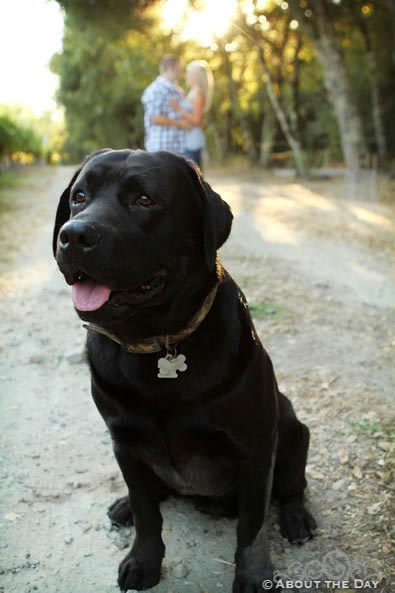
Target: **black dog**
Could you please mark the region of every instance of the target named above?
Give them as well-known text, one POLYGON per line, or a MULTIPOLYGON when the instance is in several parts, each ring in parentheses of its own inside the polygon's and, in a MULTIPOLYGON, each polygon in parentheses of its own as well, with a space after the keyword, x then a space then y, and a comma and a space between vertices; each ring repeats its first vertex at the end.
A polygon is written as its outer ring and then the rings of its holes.
POLYGON ((110 431, 116 457, 129 491, 128 496, 115 502, 108 513, 115 523, 135 524, 136 536, 132 548, 120 565, 118 582, 121 590, 150 588, 158 583, 165 549, 161 535, 162 519, 158 503, 173 492, 198 497, 206 511, 238 515, 234 593, 261 593, 263 580, 273 579, 267 535, 267 514, 271 493, 280 506, 281 533, 293 543, 300 543, 311 537, 315 519, 304 509, 305 467, 309 437, 308 428, 299 422, 288 399, 278 391, 272 364, 254 329, 243 293, 218 261, 216 253, 231 232, 232 215, 229 206, 210 188, 190 161, 167 152, 149 153, 127 150, 104 150, 90 156, 76 173, 59 201, 54 234, 54 251, 60 269, 73 292, 73 303, 88 330, 88 355, 91 369, 93 398, 110 431))

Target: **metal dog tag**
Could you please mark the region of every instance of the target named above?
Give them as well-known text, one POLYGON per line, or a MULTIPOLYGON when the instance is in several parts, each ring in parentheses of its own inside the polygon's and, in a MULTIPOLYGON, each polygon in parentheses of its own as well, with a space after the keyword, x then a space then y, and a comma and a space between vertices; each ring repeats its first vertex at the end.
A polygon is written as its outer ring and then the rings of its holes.
POLYGON ((182 372, 186 371, 187 369, 186 359, 185 355, 181 354, 178 355, 168 352, 165 357, 158 359, 158 378, 178 378, 177 371, 182 372))

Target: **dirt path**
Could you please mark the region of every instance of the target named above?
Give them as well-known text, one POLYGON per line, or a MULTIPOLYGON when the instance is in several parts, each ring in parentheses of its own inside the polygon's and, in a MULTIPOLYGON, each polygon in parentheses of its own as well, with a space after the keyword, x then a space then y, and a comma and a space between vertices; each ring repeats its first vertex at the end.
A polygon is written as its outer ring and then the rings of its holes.
MULTIPOLYGON (((222 252, 224 263, 246 291, 261 336, 275 364, 280 385, 293 399, 299 415, 312 428, 308 500, 319 522, 318 537, 299 549, 286 544, 279 534, 273 509, 271 537, 275 567, 291 576, 320 579, 385 578, 380 591, 395 592, 394 547, 394 381, 394 211, 387 205, 344 202, 331 197, 333 187, 321 182, 306 186, 255 179, 212 177, 213 186, 231 203, 236 216, 232 237, 222 252)), ((111 531, 105 507, 125 491, 112 454, 109 436, 90 398, 88 370, 81 360, 84 333, 71 305, 70 292, 57 271, 49 247, 56 202, 73 169, 44 169, 29 174, 20 188, 10 191, 1 221, 2 237, 0 260, 2 269, 0 313, 3 324, 1 352, 1 432, 0 592, 116 593, 116 567, 126 552, 132 530, 111 531)), ((167 501, 163 506, 165 539, 167 547, 163 578, 155 593, 210 593, 231 591, 235 521, 209 519, 196 512, 186 501, 167 501)), ((326 585, 314 590, 327 591, 326 585)))

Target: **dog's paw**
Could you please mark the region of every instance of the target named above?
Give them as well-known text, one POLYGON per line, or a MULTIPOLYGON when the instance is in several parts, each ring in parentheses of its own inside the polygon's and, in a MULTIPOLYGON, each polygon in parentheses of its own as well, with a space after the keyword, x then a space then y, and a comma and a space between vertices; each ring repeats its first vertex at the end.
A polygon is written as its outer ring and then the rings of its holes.
POLYGON ((129 526, 133 525, 133 517, 132 513, 130 509, 128 497, 126 496, 116 500, 108 509, 107 514, 110 519, 112 524, 119 527, 122 526, 129 526))
POLYGON ((262 591, 271 590, 275 591, 275 585, 273 579, 273 573, 271 569, 258 575, 250 574, 246 574, 244 571, 240 573, 236 571, 235 578, 233 584, 232 593, 262 593, 262 591))
POLYGON ((298 508, 283 508, 280 512, 280 528, 281 534, 285 539, 286 537, 291 544, 302 544, 304 543, 313 537, 313 532, 317 526, 313 517, 303 506, 298 508))
POLYGON ((135 557, 131 551, 119 565, 118 584, 122 592, 130 590, 144 590, 155 586, 160 581, 161 567, 161 562, 155 563, 151 561, 146 562, 135 557))

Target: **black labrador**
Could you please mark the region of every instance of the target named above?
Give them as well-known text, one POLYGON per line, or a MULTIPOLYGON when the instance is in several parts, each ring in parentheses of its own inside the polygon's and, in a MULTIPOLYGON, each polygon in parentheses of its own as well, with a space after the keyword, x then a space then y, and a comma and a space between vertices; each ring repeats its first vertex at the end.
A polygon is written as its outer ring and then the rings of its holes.
POLYGON ((309 439, 309 429, 297 419, 290 402, 278 389, 271 361, 256 334, 243 293, 218 260, 217 251, 229 236, 233 217, 227 203, 206 183, 191 162, 168 152, 148 153, 141 151, 105 149, 88 157, 61 196, 56 217, 53 248, 61 272, 72 287, 73 303, 88 332, 87 343, 94 401, 111 433, 115 455, 128 489, 128 496, 115 502, 108 512, 115 524, 134 524, 136 533, 133 545, 118 569, 120 590, 151 588, 159 582, 165 547, 161 536, 162 520, 159 503, 172 492, 193 497, 204 512, 238 516, 233 593, 261 593, 263 580, 273 579, 267 532, 267 515, 271 495, 279 503, 281 533, 293 543, 301 543, 312 537, 315 521, 304 507, 305 469, 309 439))

